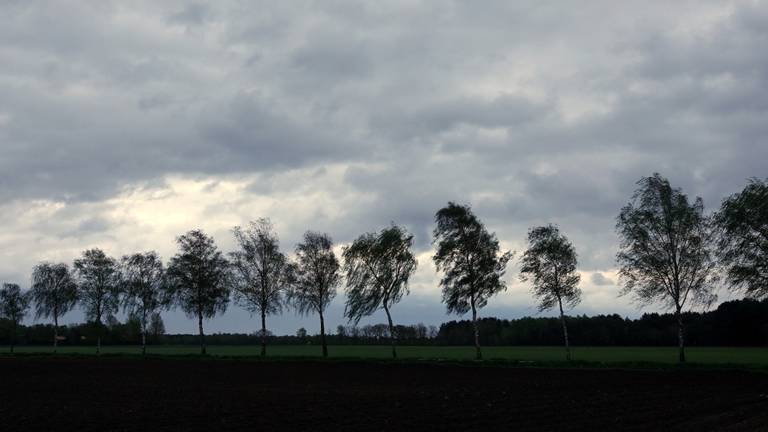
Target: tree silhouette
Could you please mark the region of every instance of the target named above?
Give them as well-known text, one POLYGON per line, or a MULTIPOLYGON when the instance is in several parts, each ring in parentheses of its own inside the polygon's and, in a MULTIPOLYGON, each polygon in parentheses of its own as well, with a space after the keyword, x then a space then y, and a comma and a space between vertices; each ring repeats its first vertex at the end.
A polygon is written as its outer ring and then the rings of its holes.
POLYGON ((266 355, 267 334, 266 321, 267 315, 281 313, 285 295, 292 280, 292 268, 285 254, 279 251, 279 240, 269 219, 263 218, 251 223, 248 229, 244 229, 238 226, 233 229, 234 235, 241 250, 230 253, 230 258, 234 272, 233 282, 236 301, 252 313, 258 313, 261 318, 261 357, 266 355))
POLYGON ((141 333, 142 355, 146 355, 146 341, 150 319, 163 307, 168 305, 170 300, 165 290, 165 270, 161 260, 156 252, 151 251, 123 256, 120 268, 121 277, 120 277, 123 294, 123 309, 130 315, 137 317, 141 326, 141 333))
POLYGON ((216 246, 213 239, 200 230, 193 230, 178 237, 179 253, 172 258, 167 269, 169 294, 173 302, 180 307, 191 318, 197 317, 200 340, 201 354, 206 355, 206 348, 204 338, 203 319, 209 319, 226 310, 229 300, 230 292, 229 279, 229 263, 223 256, 216 246))
POLYGON ((54 338, 53 342, 54 352, 57 352, 58 342, 58 319, 73 308, 77 302, 77 285, 67 265, 62 263, 55 264, 43 262, 33 268, 31 296, 35 304, 36 318, 53 318, 54 324, 54 338))
POLYGON ((685 362, 683 310, 686 304, 709 306, 716 298, 713 292, 713 270, 715 266, 711 250, 713 239, 709 220, 703 215, 703 201, 699 197, 691 204, 679 188, 672 188, 668 180, 656 173, 652 176, 641 179, 631 201, 622 209, 618 218, 616 228, 621 240, 617 260, 620 266, 619 274, 624 286, 620 295, 633 294, 638 303, 647 304, 660 301, 668 307, 674 308, 678 326, 679 362, 685 362))
POLYGON ((332 249, 333 244, 331 238, 326 234, 308 231, 304 234, 303 241, 296 246, 297 263, 295 270, 295 281, 289 294, 289 300, 301 315, 306 315, 313 313, 318 313, 320 318, 320 326, 322 350, 323 357, 327 357, 328 353, 326 341, 324 315, 325 310, 335 296, 337 287, 340 283, 339 264, 338 260, 332 249))
POLYGON ((396 345, 396 334, 391 315, 391 307, 408 294, 408 280, 416 269, 417 262, 410 249, 414 238, 403 228, 394 225, 376 233, 367 233, 362 235, 343 250, 344 266, 347 282, 345 316, 357 324, 362 317, 371 315, 381 307, 387 315, 393 357, 397 358, 396 345))
POLYGON ((485 227, 472 212, 469 206, 464 206, 449 202, 447 206, 438 211, 435 218, 437 225, 433 233, 433 241, 438 247, 433 259, 438 271, 443 271, 444 275, 440 282, 442 289, 442 297, 449 313, 464 314, 471 310, 475 336, 476 358, 482 359, 477 321, 477 310, 485 306, 490 297, 507 288, 502 278, 507 264, 514 252, 500 253, 499 243, 495 235, 488 232, 485 227))
POLYGON ((78 285, 78 297, 87 319, 95 322, 97 334, 97 341, 96 354, 100 353, 103 328, 102 317, 109 317, 117 311, 119 304, 119 270, 116 260, 107 256, 101 249, 91 249, 83 252, 82 257, 75 260, 73 265, 78 285))
POLYGON ((519 278, 523 281, 531 281, 533 285, 533 294, 539 301, 538 308, 540 312, 558 306, 563 332, 567 360, 571 361, 571 354, 567 327, 564 312, 563 303, 568 307, 573 307, 581 301, 581 291, 577 286, 581 277, 576 271, 577 257, 574 247, 566 237, 562 235, 557 227, 551 224, 530 229, 528 233, 528 248, 521 259, 522 265, 519 278))
POLYGON ((764 181, 753 178, 741 192, 732 195, 723 201, 720 209, 714 217, 719 229, 718 256, 725 269, 727 281, 735 288, 744 290, 749 297, 760 298, 768 298, 768 178, 764 181))
POLYGON ((23 293, 18 285, 5 283, 0 291, 0 316, 11 321, 10 348, 10 353, 14 353, 14 346, 18 326, 26 314, 30 306, 30 298, 29 293, 23 293))

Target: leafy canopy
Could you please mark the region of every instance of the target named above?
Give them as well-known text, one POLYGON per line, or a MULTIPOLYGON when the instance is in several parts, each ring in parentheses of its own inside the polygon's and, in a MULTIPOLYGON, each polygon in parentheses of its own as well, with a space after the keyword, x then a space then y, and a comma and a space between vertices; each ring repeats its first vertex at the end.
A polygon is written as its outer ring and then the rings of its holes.
POLYGON ((83 252, 83 256, 74 261, 74 268, 78 284, 78 297, 88 320, 95 320, 101 322, 102 319, 110 316, 116 312, 119 306, 119 268, 115 259, 107 256, 101 249, 91 249, 83 252))
POLYGON ((289 296, 289 300, 296 308, 299 313, 303 315, 316 312, 322 314, 336 295, 336 290, 341 280, 341 276, 339 272, 340 264, 332 248, 333 244, 331 238, 326 234, 308 231, 304 235, 302 242, 297 245, 296 250, 297 264, 295 270, 296 278, 289 296))
POLYGON ((576 272, 577 260, 577 255, 573 246, 567 238, 562 234, 556 226, 550 224, 530 229, 528 233, 528 248, 521 259, 522 263, 520 277, 522 281, 531 281, 533 285, 533 294, 539 301, 538 309, 542 312, 564 303, 570 308, 580 303, 582 291, 577 287, 581 276, 576 272))
POLYGON ((660 301, 678 311, 688 302, 697 305, 710 305, 716 298, 713 292, 713 270, 715 265, 711 250, 713 238, 710 221, 703 213, 704 209, 701 197, 689 204, 688 197, 678 188, 672 188, 668 180, 657 174, 641 179, 630 203, 623 207, 618 218, 616 228, 620 238, 620 250, 616 256, 620 267, 619 274, 624 285, 621 295, 632 294, 639 303, 644 304, 660 301))
POLYGON ((718 255, 725 269, 728 282, 735 287, 745 290, 749 297, 768 298, 768 179, 764 180, 752 178, 744 190, 725 199, 714 218, 719 229, 718 255))
POLYGON ((16 284, 5 283, 0 291, 0 316, 9 320, 15 323, 22 321, 26 314, 30 306, 30 301, 31 299, 29 293, 22 292, 20 287, 16 284))
POLYGON ((169 294, 174 303, 181 307, 184 312, 190 317, 210 318, 225 311, 228 305, 230 292, 229 281, 229 263, 215 245, 213 238, 208 236, 202 230, 193 230, 177 238, 179 253, 172 257, 167 270, 169 294))
POLYGON ((491 296, 506 289, 506 283, 502 280, 508 261, 513 257, 513 252, 500 253, 499 243, 495 235, 488 232, 485 227, 472 212, 470 207, 450 202, 436 213, 436 227, 433 233, 433 241, 438 247, 433 259, 438 271, 443 271, 444 275, 440 282, 443 292, 443 301, 447 306, 448 312, 463 314, 471 309, 484 307, 491 296))
POLYGON ((347 298, 345 309, 345 316, 357 323, 362 317, 370 315, 383 306, 387 311, 408 293, 408 280, 417 268, 417 261, 411 249, 414 237, 403 228, 393 225, 376 233, 364 233, 343 250, 344 266, 347 288, 346 292, 347 298))
POLYGON ((33 267, 31 296, 35 304, 35 318, 50 317, 56 319, 72 309, 77 302, 77 285, 67 265, 63 263, 56 264, 47 262, 43 262, 33 267))
POLYGON ((292 279, 292 267, 286 255, 279 250, 279 240, 269 219, 262 218, 250 223, 246 230, 238 226, 233 229, 234 235, 240 249, 230 254, 230 259, 234 272, 233 281, 235 297, 239 304, 249 311, 268 315, 282 312, 284 296, 288 289, 292 279))
POLYGON ((122 257, 120 267, 121 279, 121 285, 123 293, 123 309, 131 315, 138 316, 142 322, 142 327, 146 327, 148 318, 153 312, 168 304, 168 299, 165 290, 165 270, 159 255, 154 251, 131 254, 122 257))

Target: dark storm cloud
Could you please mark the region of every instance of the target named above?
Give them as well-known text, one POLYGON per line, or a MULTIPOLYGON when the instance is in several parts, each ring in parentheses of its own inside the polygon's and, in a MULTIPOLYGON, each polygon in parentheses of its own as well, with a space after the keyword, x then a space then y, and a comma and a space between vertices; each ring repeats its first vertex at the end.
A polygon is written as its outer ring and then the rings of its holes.
MULTIPOLYGON (((386 135, 391 135, 394 139, 403 138, 429 137, 444 132, 449 131, 457 126, 464 125, 486 128, 506 128, 517 127, 524 123, 543 118, 552 107, 534 103, 522 97, 507 95, 502 95, 489 101, 478 98, 460 98, 444 101, 439 101, 430 102, 429 106, 401 109, 387 113, 378 113, 373 122, 379 132, 386 135)), ((470 143, 463 143, 464 148, 472 149, 470 143)))

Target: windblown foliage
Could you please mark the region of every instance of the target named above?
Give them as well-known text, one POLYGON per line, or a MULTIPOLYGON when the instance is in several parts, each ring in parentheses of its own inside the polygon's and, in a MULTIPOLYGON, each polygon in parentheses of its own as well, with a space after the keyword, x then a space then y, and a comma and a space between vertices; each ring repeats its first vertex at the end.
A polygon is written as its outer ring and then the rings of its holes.
POLYGON ((280 313, 283 307, 284 297, 292 280, 292 267, 285 254, 279 250, 279 240, 269 220, 264 218, 251 223, 247 230, 238 226, 233 229, 234 235, 240 249, 229 254, 233 270, 233 284, 236 301, 252 313, 258 313, 261 318, 262 355, 266 355, 267 330, 266 325, 266 315, 280 313))
POLYGON ((30 297, 29 293, 22 292, 18 284, 11 284, 5 283, 0 291, 0 318, 8 319, 11 323, 11 328, 9 340, 10 352, 14 353, 14 346, 16 339, 16 335, 18 324, 22 321, 30 306, 30 297))
POLYGON ((703 201, 699 197, 691 205, 680 189, 671 187, 669 181, 658 174, 640 180, 631 202, 622 209, 616 225, 621 241, 617 260, 620 266, 619 274, 623 283, 622 295, 631 294, 641 304, 659 302, 673 309, 679 318, 679 356, 681 362, 685 361, 684 342, 684 328, 681 312, 688 305, 710 305, 716 298, 713 292, 714 270, 715 264, 712 251, 713 239, 710 221, 704 214, 703 201))
POLYGON ((418 263, 410 249, 414 238, 403 228, 394 225, 377 233, 367 233, 360 236, 350 245, 344 248, 343 254, 347 285, 345 315, 357 324, 362 317, 370 315, 380 308, 384 309, 389 323, 393 357, 397 357, 395 345, 396 336, 390 308, 408 294, 408 280, 415 270, 418 263))
POLYGON ((141 327, 142 354, 146 354, 146 342, 148 331, 148 326, 155 315, 159 316, 158 310, 167 305, 169 300, 165 290, 165 271, 162 261, 156 252, 137 253, 124 256, 121 261, 121 282, 123 293, 123 307, 126 312, 139 319, 141 327))
POLYGON ((557 227, 551 225, 536 227, 529 230, 528 239, 529 246, 522 258, 522 267, 520 271, 520 280, 525 281, 531 281, 533 285, 533 294, 539 301, 538 307, 539 311, 545 311, 557 306, 559 310, 568 360, 571 360, 570 346, 564 312, 563 303, 568 307, 573 307, 581 301, 581 290, 577 287, 581 277, 576 271, 577 257, 574 247, 566 237, 562 235, 557 227))
POLYGON ((120 298, 119 283, 119 270, 116 260, 107 256, 101 249, 91 249, 83 252, 82 257, 75 260, 73 266, 77 277, 78 289, 78 298, 88 320, 95 322, 97 331, 97 345, 96 352, 100 353, 103 319, 113 315, 118 310, 120 298))
POLYGON ((53 344, 55 353, 58 343, 58 319, 73 308, 77 302, 77 285, 67 265, 62 263, 56 264, 44 262, 39 264, 33 269, 32 280, 31 296, 35 304, 36 318, 53 318, 54 324, 54 337, 53 344))
POLYGON ((724 200, 719 211, 714 217, 719 229, 718 256, 725 269, 728 282, 734 287, 744 290, 748 296, 758 298, 768 298, 768 179, 762 181, 753 177, 743 191, 730 196, 724 200))
MULTIPOLYGON (((435 218, 437 225, 433 233, 433 241, 438 247, 433 259, 438 271, 443 271, 444 275, 440 282, 443 300, 449 311, 461 315, 471 310, 474 323, 477 318, 477 310, 487 305, 489 298, 506 288, 506 284, 502 279, 508 262, 513 256, 513 252, 500 253, 499 243, 495 235, 488 232, 485 227, 472 212, 469 206, 464 206, 449 202, 447 206, 438 211, 435 218)), ((479 335, 476 334, 476 357, 481 358, 479 335)))
POLYGON ((323 356, 327 356, 327 346, 325 334, 324 312, 336 294, 336 290, 341 280, 339 261, 332 249, 333 244, 331 238, 326 234, 307 231, 304 235, 303 242, 297 245, 296 249, 297 263, 295 270, 296 279, 289 294, 289 300, 300 314, 306 315, 312 313, 319 313, 323 356))

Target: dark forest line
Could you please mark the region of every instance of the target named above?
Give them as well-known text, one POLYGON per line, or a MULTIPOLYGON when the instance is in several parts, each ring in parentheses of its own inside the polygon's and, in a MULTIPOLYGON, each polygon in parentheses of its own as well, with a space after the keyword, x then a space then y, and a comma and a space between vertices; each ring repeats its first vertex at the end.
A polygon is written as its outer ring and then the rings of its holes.
MULTIPOLYGON (((704 312, 689 312, 684 314, 687 332, 686 337, 691 346, 768 346, 768 300, 760 301, 745 299, 722 303, 717 309, 704 312)), ((574 346, 673 346, 677 339, 677 322, 674 314, 647 313, 636 319, 624 318, 617 314, 589 316, 584 315, 567 317, 569 330, 574 346)), ((508 320, 490 317, 479 319, 481 344, 488 346, 506 346, 513 345, 546 346, 562 344, 562 333, 559 318, 529 317, 508 320)), ((395 326, 398 343, 404 345, 474 345, 474 332, 471 320, 444 322, 439 328, 418 324, 410 326, 395 326)), ((389 331, 386 323, 361 326, 337 326, 335 334, 327 334, 327 343, 334 345, 389 345, 389 331)), ((123 323, 113 320, 103 331, 102 342, 107 345, 138 345, 141 340, 141 325, 136 319, 130 319, 123 323)), ((61 345, 89 346, 95 343, 95 327, 92 322, 60 327, 61 345)), ((16 334, 19 345, 49 345, 52 327, 49 323, 29 326, 19 326, 16 334)), ((259 332, 249 333, 217 333, 207 336, 206 342, 211 345, 259 345, 261 341, 259 332)), ((154 333, 149 333, 148 342, 153 345, 195 345, 199 343, 198 335, 189 334, 163 334, 160 326, 154 333)), ((269 336, 269 344, 284 345, 320 344, 320 335, 308 335, 300 328, 296 335, 269 336)), ((7 320, 0 320, 0 346, 9 344, 11 325, 7 320)))

